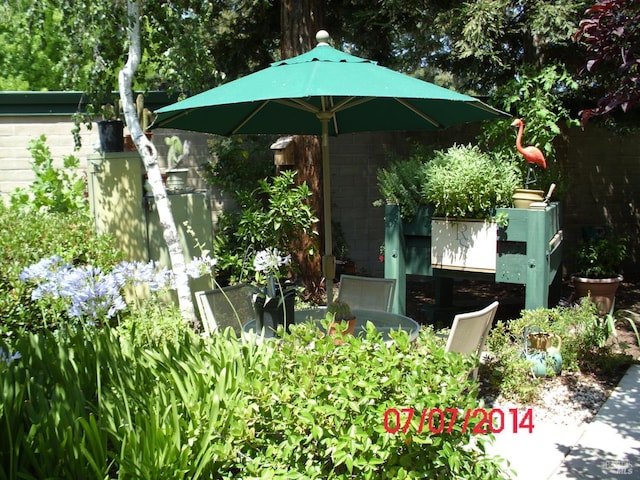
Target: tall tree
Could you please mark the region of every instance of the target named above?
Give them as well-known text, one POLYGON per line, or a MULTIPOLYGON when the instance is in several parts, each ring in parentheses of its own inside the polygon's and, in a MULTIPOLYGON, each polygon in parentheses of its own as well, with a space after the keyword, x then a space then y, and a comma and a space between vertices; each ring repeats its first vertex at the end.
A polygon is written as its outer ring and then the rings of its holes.
MULTIPOLYGON (((318 31, 324 28, 324 2, 320 0, 282 0, 280 7, 281 28, 280 47, 283 60, 303 53, 313 48, 316 44, 315 36, 318 31)), ((321 146, 317 136, 296 136, 293 143, 295 151, 296 165, 298 171, 297 182, 307 182, 314 193, 312 208, 317 214, 320 221, 320 232, 324 232, 325 226, 325 217, 322 210, 323 188, 329 188, 328 181, 325 185, 322 179, 322 161, 321 146)), ((321 272, 320 258, 316 251, 314 256, 307 255, 311 250, 315 250, 316 239, 309 237, 299 239, 297 260, 302 267, 303 275, 302 279, 308 292, 319 292, 321 272)), ((335 268, 335 258, 330 258, 324 261, 328 264, 328 275, 325 279, 325 285, 328 296, 332 293, 333 275, 335 268)), ((324 246, 321 239, 321 250, 324 254, 324 246)))
POLYGON ((140 10, 139 0, 127 0, 127 15, 128 23, 127 28, 129 49, 127 61, 119 73, 119 91, 124 113, 132 138, 143 161, 149 182, 152 188, 162 230, 168 249, 173 271, 180 309, 184 319, 191 322, 195 328, 199 329, 199 323, 195 315, 185 264, 185 259, 172 213, 170 202, 162 181, 156 148, 144 134, 137 116, 132 87, 135 74, 140 64, 141 57, 140 10))
POLYGON ((32 2, 20 0, 9 0, 0 5, 0 68, 0 90, 28 90, 59 89, 63 81, 64 71, 60 64, 61 52, 65 50, 70 40, 63 35, 60 23, 62 19, 61 11, 42 2, 32 2))

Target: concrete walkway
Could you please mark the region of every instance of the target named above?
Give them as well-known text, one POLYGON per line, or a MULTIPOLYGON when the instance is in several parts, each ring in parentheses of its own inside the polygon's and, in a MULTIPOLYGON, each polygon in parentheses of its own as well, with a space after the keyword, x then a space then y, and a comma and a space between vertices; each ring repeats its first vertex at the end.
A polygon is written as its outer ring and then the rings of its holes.
POLYGON ((573 427, 564 425, 536 424, 532 434, 522 430, 515 433, 505 431, 496 435, 496 441, 489 449, 489 453, 499 455, 509 461, 515 478, 519 480, 547 480, 640 479, 640 365, 632 365, 595 417, 588 423, 573 427))

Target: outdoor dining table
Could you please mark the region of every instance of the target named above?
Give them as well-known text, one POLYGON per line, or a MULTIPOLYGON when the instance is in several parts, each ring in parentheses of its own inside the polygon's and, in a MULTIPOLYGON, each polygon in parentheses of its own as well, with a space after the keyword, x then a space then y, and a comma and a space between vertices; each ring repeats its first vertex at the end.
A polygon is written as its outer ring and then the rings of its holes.
MULTIPOLYGON (((420 326, 416 321, 406 316, 390 312, 358 309, 353 309, 352 312, 355 316, 357 320, 356 328, 354 335, 365 334, 367 322, 371 322, 382 335, 385 341, 391 340, 389 333, 392 329, 396 331, 400 329, 408 333, 412 342, 417 338, 419 332, 420 326)), ((295 324, 308 323, 314 323, 324 332, 321 321, 326 316, 326 307, 318 307, 314 308, 297 310, 294 315, 295 324)), ((262 334, 256 330, 256 319, 253 319, 243 325, 243 332, 253 332, 257 334, 262 334)), ((265 325, 264 332, 265 338, 273 338, 275 335, 272 329, 265 325)))

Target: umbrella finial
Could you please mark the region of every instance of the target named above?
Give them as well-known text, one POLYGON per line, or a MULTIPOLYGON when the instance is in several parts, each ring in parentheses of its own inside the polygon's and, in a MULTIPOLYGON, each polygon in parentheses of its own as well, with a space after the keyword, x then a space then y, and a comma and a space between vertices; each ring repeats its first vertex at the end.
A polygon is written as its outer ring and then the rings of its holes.
POLYGON ((329 45, 330 36, 328 32, 325 30, 321 30, 317 32, 316 37, 316 41, 318 42, 318 46, 323 45, 329 45))

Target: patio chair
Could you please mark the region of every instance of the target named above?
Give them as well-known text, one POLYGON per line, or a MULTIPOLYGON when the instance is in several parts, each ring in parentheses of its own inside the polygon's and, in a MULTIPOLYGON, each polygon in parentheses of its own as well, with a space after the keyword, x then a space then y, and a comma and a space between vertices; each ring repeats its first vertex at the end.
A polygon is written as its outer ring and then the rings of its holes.
POLYGON ((393 304, 393 297, 396 281, 395 279, 375 278, 348 275, 342 274, 340 280, 338 295, 337 299, 348 303, 351 309, 357 309, 374 310, 390 312, 393 304))
POLYGON ((253 303, 251 297, 251 290, 248 284, 239 284, 223 288, 196 292, 195 293, 196 300, 204 330, 205 335, 209 336, 218 331, 228 327, 232 327, 238 335, 241 332, 243 324, 255 317, 253 303))
MULTIPOLYGON (((467 355, 475 353, 479 358, 500 302, 495 301, 490 305, 481 310, 467 313, 459 314, 455 316, 451 330, 448 337, 445 349, 446 352, 456 352, 467 355)), ((474 380, 477 378, 478 368, 472 370, 472 376, 474 380)))

